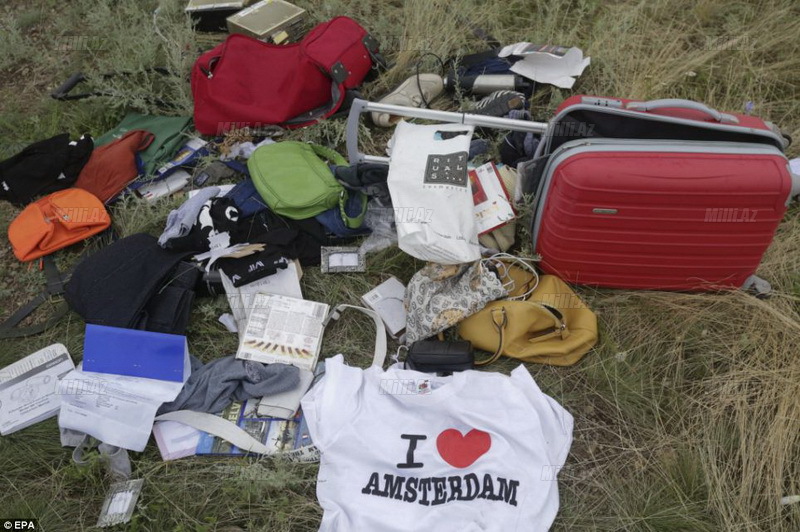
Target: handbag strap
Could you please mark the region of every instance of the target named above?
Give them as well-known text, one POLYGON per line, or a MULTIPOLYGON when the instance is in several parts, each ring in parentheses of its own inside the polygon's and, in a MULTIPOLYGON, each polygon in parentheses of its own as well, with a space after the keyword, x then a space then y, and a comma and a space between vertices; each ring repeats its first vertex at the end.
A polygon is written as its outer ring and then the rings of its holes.
POLYGON ((367 315, 372 318, 376 328, 376 333, 372 365, 380 367, 383 367, 386 358, 387 346, 386 332, 385 327, 379 315, 375 312, 369 309, 353 305, 345 304, 340 304, 331 310, 323 322, 323 329, 329 325, 330 321, 340 319, 342 310, 350 309, 357 310, 367 315))
POLYGON ((505 334, 505 330, 508 323, 508 317, 504 306, 499 308, 492 308, 491 313, 492 323, 498 334, 498 346, 494 354, 483 360, 476 360, 474 364, 477 366, 483 366, 488 365, 498 360, 502 354, 505 348, 506 339, 505 334))
POLYGON ((188 410, 178 410, 157 416, 154 421, 175 421, 223 439, 231 443, 240 449, 247 452, 267 455, 275 453, 234 423, 216 415, 188 410))
MULTIPOLYGON (((368 198, 365 194, 359 192, 360 196, 360 206, 359 213, 355 216, 349 216, 346 210, 346 206, 349 198, 347 190, 343 188, 340 194, 339 201, 339 208, 342 219, 347 227, 353 229, 361 228, 367 210, 368 198)), ((314 143, 308 143, 317 156, 336 166, 347 166, 348 162, 340 153, 330 148, 314 143)))
POLYGON ((336 151, 330 148, 314 143, 308 143, 318 157, 327 161, 331 164, 338 166, 347 166, 348 164, 347 160, 340 154, 336 151))
MULTIPOLYGON (((492 363, 498 360, 505 350, 507 339, 505 334, 508 323, 508 316, 505 307, 496 307, 491 309, 491 316, 493 325, 498 334, 498 346, 495 352, 487 358, 479 361, 475 361, 475 366, 484 366, 492 363)), ((555 321, 557 325, 554 330, 561 332, 562 336, 566 333, 567 329, 566 323, 564 322, 563 317, 556 313, 555 309, 543 304, 531 301, 525 302, 533 305, 549 314, 555 321)))
POLYGON ((339 200, 339 208, 342 219, 347 227, 353 229, 357 229, 361 227, 368 208, 368 199, 367 195, 361 192, 356 192, 359 194, 360 206, 359 213, 355 216, 349 216, 346 210, 346 206, 349 199, 349 191, 345 190, 342 190, 339 200))

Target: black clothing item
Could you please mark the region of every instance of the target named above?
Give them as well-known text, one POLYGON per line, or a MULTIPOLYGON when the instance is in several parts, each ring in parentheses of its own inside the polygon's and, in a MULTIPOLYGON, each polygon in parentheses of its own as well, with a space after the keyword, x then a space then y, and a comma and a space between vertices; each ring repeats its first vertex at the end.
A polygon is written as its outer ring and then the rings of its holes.
POLYGON ((134 328, 176 334, 184 334, 188 322, 197 270, 189 271, 188 265, 178 265, 190 253, 165 250, 158 245, 156 237, 141 233, 118 240, 80 262, 75 268, 71 278, 65 285, 64 296, 71 309, 77 312, 87 323, 126 328, 134 328))
POLYGON ((33 201, 36 197, 71 187, 76 181, 83 167, 88 161, 94 147, 93 139, 87 134, 71 144, 69 135, 65 133, 32 144, 23 149, 20 153, 0 162, 0 199, 5 199, 18 206, 23 206, 33 201))
POLYGON ((133 328, 157 332, 173 334, 184 334, 188 326, 191 308, 195 297, 194 289, 202 273, 191 262, 183 261, 178 264, 155 294, 148 301, 133 328))
POLYGON ((358 164, 347 166, 337 166, 333 169, 335 177, 342 185, 351 190, 360 191, 368 196, 376 197, 384 203, 391 201, 387 182, 388 174, 388 165, 376 163, 356 163, 358 164))
POLYGON ((314 266, 320 264, 321 246, 341 245, 354 239, 338 239, 329 237, 323 225, 314 218, 302 220, 292 220, 276 214, 268 210, 264 210, 251 217, 239 221, 231 236, 231 243, 263 243, 267 245, 263 251, 241 258, 221 258, 215 263, 232 281, 236 288, 275 273, 280 269, 286 268, 290 260, 298 259, 302 266, 314 266))
POLYGON ((232 282, 235 287, 244 285, 275 273, 280 269, 287 268, 290 260, 299 258, 294 242, 298 237, 298 231, 286 229, 277 229, 267 234, 265 239, 266 246, 264 250, 245 257, 237 258, 224 258, 217 261, 218 266, 232 282))
POLYGON ((263 243, 267 245, 263 251, 241 258, 224 258, 217 261, 218 266, 231 280, 236 287, 241 286, 275 273, 280 269, 286 268, 290 260, 298 259, 303 266, 319 265, 321 241, 326 242, 324 231, 320 223, 313 219, 296 221, 287 219, 269 211, 263 211, 239 224, 232 240, 243 243, 263 243), (301 230, 300 227, 306 228, 308 232, 301 230))

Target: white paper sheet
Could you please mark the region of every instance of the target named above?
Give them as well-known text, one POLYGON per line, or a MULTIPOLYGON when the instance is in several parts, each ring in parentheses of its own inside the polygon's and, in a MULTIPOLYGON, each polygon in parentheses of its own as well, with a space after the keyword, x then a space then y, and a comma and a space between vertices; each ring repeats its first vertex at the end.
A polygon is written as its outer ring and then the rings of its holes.
POLYGON ((540 46, 525 42, 521 42, 504 47, 498 55, 503 58, 512 55, 523 57, 511 66, 511 71, 536 82, 550 84, 562 88, 572 88, 577 78, 591 62, 591 57, 584 57, 581 49, 575 47, 569 48, 554 46, 540 46))
POLYGON ((167 461, 195 455, 198 442, 200 441, 201 432, 187 425, 172 421, 158 421, 153 427, 153 433, 163 460, 167 461))
POLYGON ((282 269, 273 274, 239 287, 235 287, 232 281, 221 271, 221 280, 226 293, 233 316, 236 321, 239 332, 243 332, 256 294, 260 293, 281 295, 299 299, 303 299, 300 281, 302 270, 296 261, 291 261, 286 269, 282 269))
POLYGON ((38 351, 0 370, 0 433, 4 436, 32 425, 57 414, 61 403, 56 391, 59 379, 74 369, 74 365, 65 346, 61 344, 54 344, 38 351))
POLYGON ((61 399, 61 408, 58 421, 60 427, 86 433, 108 444, 134 451, 143 451, 151 433, 156 411, 162 403, 174 400, 183 387, 183 383, 97 373, 84 372, 77 368, 64 377, 59 384, 58 392, 61 399))

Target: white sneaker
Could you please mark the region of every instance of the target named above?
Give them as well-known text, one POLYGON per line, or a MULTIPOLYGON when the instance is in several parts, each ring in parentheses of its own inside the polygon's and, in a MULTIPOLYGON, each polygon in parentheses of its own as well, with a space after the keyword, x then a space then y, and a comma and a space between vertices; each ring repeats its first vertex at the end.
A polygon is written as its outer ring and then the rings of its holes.
MULTIPOLYGON (((424 93, 424 99, 429 102, 443 91, 444 85, 442 77, 435 74, 425 73, 419 75, 419 84, 416 75, 409 78, 393 91, 381 99, 378 103, 382 103, 410 107, 420 107, 424 102, 422 96, 424 93), (422 94, 420 94, 420 86, 422 89, 422 94)), ((373 122, 377 125, 383 127, 389 127, 399 121, 401 117, 396 116, 385 113, 371 112, 373 122)))

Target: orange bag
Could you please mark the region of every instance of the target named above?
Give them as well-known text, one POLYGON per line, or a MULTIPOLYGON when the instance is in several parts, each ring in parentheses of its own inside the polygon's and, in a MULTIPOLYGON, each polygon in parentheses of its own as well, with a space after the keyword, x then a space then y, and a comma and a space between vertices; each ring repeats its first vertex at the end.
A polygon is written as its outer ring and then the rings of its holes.
POLYGON ((144 130, 134 130, 128 132, 118 139, 108 144, 95 148, 86 164, 81 171, 74 186, 92 193, 104 203, 116 197, 129 184, 139 176, 136 159, 136 153, 145 150, 153 141, 156 135, 144 130))
POLYGON ((21 261, 30 261, 49 254, 57 250, 83 240, 108 228, 111 222, 109 215, 101 201, 89 192, 75 188, 69 188, 46 196, 27 206, 9 225, 8 234, 15 256, 21 261))

